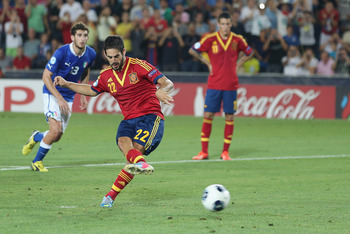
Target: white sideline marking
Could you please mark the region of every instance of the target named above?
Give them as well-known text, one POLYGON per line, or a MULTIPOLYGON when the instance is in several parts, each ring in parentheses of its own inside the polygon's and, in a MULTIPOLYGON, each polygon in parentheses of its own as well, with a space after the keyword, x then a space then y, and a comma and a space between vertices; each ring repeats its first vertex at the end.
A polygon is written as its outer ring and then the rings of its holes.
MULTIPOLYGON (((350 157, 350 154, 342 154, 340 155, 325 155, 303 156, 289 156, 271 157, 249 158, 234 158, 230 161, 248 161, 269 160, 273 160, 294 159, 312 159, 331 158, 335 158, 350 157)), ((192 160, 170 161, 166 161, 150 162, 147 163, 151 164, 163 164, 184 163, 191 163, 212 162, 225 162, 220 159, 210 159, 208 160, 192 160)), ((89 164, 77 165, 55 166, 48 166, 45 168, 61 168, 82 167, 88 167, 109 166, 114 166, 125 165, 125 163, 108 163, 106 164, 89 164)), ((0 171, 26 170, 30 169, 30 166, 0 166, 0 171)))

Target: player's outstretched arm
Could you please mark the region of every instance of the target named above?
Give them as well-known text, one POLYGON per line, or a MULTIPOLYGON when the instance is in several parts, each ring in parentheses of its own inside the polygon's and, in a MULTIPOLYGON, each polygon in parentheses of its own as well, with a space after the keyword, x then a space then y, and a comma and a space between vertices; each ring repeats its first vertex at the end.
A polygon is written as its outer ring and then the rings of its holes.
POLYGON ((77 93, 88 96, 96 96, 99 94, 97 93, 91 89, 91 85, 87 84, 82 84, 71 82, 66 81, 63 77, 59 76, 56 76, 54 80, 54 84, 62 87, 67 88, 77 93))
POLYGON ((169 103, 173 101, 172 95, 171 97, 170 94, 172 91, 174 87, 173 82, 168 79, 167 77, 163 76, 157 80, 157 83, 161 85, 160 86, 157 90, 156 93, 157 98, 162 102, 166 104, 171 105, 171 103, 169 103))

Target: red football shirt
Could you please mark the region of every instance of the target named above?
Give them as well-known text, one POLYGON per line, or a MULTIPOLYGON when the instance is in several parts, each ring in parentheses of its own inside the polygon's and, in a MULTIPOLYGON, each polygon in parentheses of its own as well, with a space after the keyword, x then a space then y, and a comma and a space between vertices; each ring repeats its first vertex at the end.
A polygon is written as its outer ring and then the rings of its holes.
POLYGON ((163 77, 163 74, 157 70, 154 66, 145 61, 134 58, 126 57, 124 68, 120 72, 116 71, 109 67, 101 71, 99 76, 92 86, 93 90, 99 93, 104 92, 110 93, 117 101, 121 109, 125 119, 130 119, 149 114, 153 114, 159 116, 163 119, 165 119, 161 111, 160 102, 156 96, 155 93, 157 89, 155 84, 159 78, 163 77))
POLYGON ((203 36, 201 40, 193 45, 193 49, 199 52, 207 52, 212 66, 212 74, 208 78, 208 89, 225 90, 238 90, 238 79, 236 71, 236 67, 237 61, 240 51, 243 51, 247 56, 251 54, 252 50, 250 46, 246 42, 244 38, 240 35, 235 34, 231 32, 229 36, 225 41, 218 32, 217 32, 203 36))

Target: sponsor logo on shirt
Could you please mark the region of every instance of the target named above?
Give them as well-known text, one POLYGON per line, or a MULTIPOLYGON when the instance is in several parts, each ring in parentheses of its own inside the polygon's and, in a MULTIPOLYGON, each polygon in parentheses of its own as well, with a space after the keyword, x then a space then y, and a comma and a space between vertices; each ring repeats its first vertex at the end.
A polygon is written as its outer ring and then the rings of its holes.
POLYGON ((139 80, 137 76, 137 73, 135 72, 133 72, 129 74, 130 84, 137 84, 135 83, 139 82, 139 80))

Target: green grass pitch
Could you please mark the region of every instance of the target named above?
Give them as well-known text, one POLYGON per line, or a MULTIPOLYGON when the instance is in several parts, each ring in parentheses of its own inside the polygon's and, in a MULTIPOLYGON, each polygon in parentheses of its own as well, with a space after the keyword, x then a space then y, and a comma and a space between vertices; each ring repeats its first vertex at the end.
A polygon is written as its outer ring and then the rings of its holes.
POLYGON ((158 149, 145 159, 156 168, 152 176, 138 175, 117 198, 112 209, 103 209, 99 207, 102 198, 110 189, 125 160, 114 142, 118 125, 122 118, 120 115, 102 115, 73 114, 66 132, 60 142, 56 143, 44 161, 44 165, 50 169, 48 173, 33 172, 29 169, 30 161, 34 158, 38 145, 28 157, 21 154, 22 145, 26 142, 33 129, 46 130, 48 126, 43 114, 11 113, 0 113, 0 179, 1 183, 0 196, 0 233, 196 233, 350 233, 350 125, 348 121, 336 120, 285 120, 254 118, 236 118, 234 135, 230 151, 233 161, 218 161, 223 145, 224 118, 215 117, 209 148, 210 161, 192 161, 191 157, 200 151, 200 135, 202 118, 179 116, 166 118, 164 139, 158 149), (205 187, 216 182, 222 184, 231 192, 231 203, 228 208, 220 212, 211 212, 204 209, 201 203, 201 196, 205 187))

